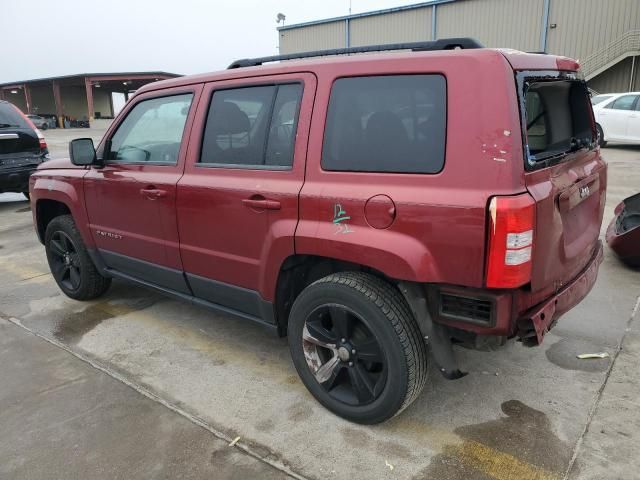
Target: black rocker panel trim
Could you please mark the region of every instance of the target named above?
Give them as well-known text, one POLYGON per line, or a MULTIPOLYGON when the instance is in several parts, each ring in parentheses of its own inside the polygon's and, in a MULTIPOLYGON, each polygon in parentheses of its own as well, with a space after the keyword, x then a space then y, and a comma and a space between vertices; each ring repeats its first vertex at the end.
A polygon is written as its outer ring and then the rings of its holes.
POLYGON ((182 271, 162 266, 149 262, 99 248, 99 252, 107 268, 124 273, 132 277, 140 279, 150 283, 158 285, 183 294, 191 295, 191 291, 185 279, 182 271))

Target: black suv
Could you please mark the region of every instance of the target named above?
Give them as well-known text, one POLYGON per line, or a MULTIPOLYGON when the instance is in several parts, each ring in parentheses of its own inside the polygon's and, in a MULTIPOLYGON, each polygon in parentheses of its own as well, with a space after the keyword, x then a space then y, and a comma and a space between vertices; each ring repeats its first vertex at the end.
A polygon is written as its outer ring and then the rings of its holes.
POLYGON ((33 124, 19 109, 9 102, 0 100, 0 193, 7 192, 15 192, 24 193, 27 198, 29 189, 28 180, 30 175, 37 167, 41 163, 49 158, 47 144, 41 133, 33 124))

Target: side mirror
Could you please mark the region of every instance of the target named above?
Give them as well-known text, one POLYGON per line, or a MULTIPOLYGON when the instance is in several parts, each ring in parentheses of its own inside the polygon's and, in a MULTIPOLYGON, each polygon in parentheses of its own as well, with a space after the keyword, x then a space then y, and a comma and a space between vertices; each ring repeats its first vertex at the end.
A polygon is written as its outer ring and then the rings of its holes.
POLYGON ((69 153, 71 161, 74 165, 82 166, 93 165, 96 161, 96 153, 92 138, 81 138, 72 140, 69 144, 69 153))

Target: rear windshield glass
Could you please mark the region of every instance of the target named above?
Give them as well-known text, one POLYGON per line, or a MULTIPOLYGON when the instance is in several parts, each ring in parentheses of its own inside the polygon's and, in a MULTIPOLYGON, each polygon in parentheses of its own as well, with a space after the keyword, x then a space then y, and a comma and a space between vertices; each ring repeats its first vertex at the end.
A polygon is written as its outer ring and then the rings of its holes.
POLYGON ((529 163, 534 164, 560 158, 568 153, 584 148, 595 148, 595 139, 590 100, 587 87, 583 81, 563 79, 525 82, 526 133, 529 163))
POLYGON ((441 74, 420 75, 377 76, 336 79, 332 89, 327 117, 322 157, 322 167, 326 170, 366 172, 411 173, 437 173, 443 168, 445 153, 446 119, 446 80, 441 74))
POLYGON ((14 106, 8 103, 0 102, 0 128, 30 128, 28 124, 22 116, 16 109, 14 106))

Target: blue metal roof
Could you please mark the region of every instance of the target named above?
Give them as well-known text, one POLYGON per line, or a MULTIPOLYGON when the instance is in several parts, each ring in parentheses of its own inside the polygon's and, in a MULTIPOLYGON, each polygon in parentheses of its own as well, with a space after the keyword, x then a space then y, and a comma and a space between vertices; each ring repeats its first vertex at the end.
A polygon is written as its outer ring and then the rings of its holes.
POLYGON ((458 0, 432 0, 428 1, 409 5, 390 8, 336 17, 300 23, 282 26, 276 29, 280 31, 293 29, 316 25, 348 20, 372 16, 381 15, 398 12, 422 8, 428 7, 436 5, 454 2, 458 0))

